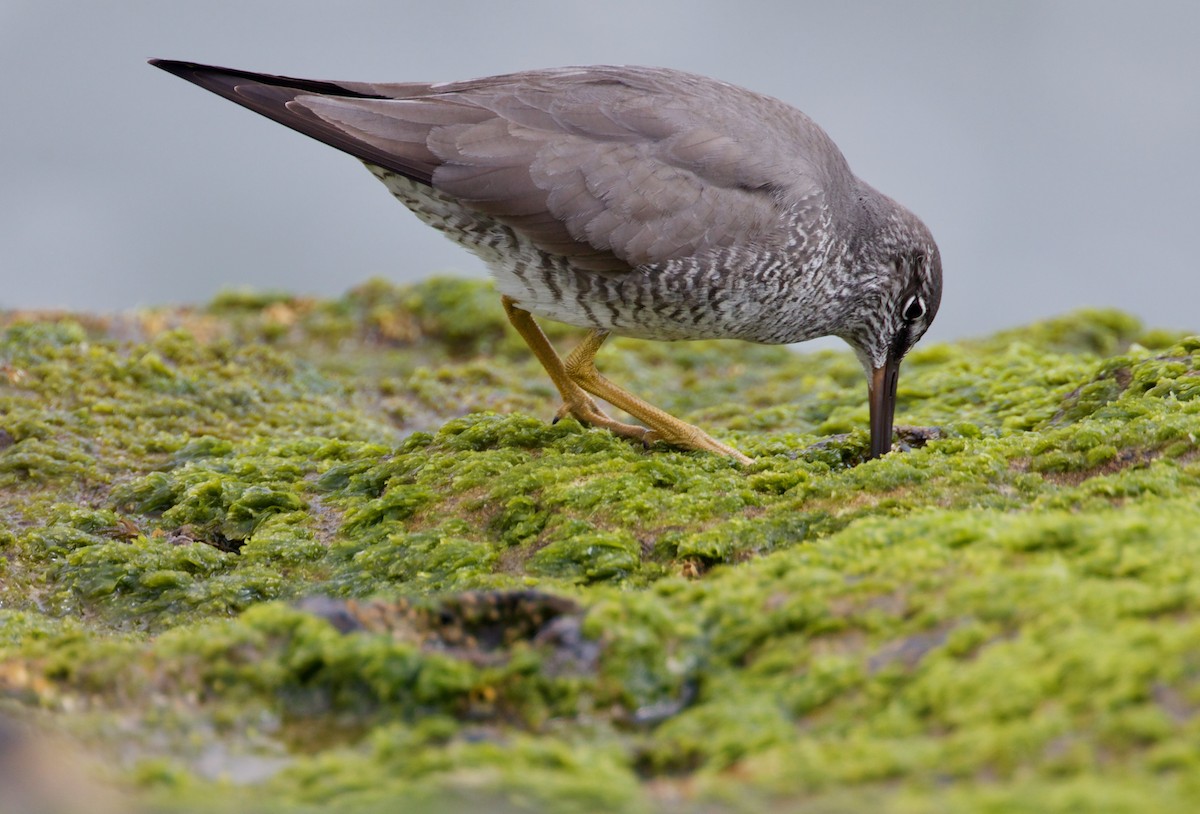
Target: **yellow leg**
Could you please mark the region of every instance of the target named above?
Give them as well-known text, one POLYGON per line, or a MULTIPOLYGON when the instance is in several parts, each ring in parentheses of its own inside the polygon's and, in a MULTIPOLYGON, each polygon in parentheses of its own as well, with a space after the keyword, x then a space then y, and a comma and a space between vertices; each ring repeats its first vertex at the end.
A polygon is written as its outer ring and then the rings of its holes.
POLYGON ((594 362, 595 356, 609 335, 606 331, 593 330, 581 344, 573 350, 564 363, 530 313, 516 306, 513 300, 505 296, 502 303, 509 321, 530 347, 560 393, 564 402, 556 415, 555 421, 569 414, 585 424, 606 429, 619 436, 639 440, 646 444, 659 440, 687 449, 696 449, 730 457, 743 464, 753 463, 751 459, 735 449, 715 440, 698 428, 681 420, 627 392, 598 373, 594 362), (600 397, 644 422, 649 428, 619 422, 605 414, 588 393, 600 397))
POLYGON ((501 299, 508 319, 529 346, 550 377, 563 398, 563 404, 556 414, 555 422, 570 414, 582 423, 606 429, 621 437, 631 438, 649 444, 651 431, 644 427, 619 422, 605 414, 596 403, 568 374, 561 359, 541 329, 528 312, 517 307, 511 299, 505 296, 501 299))
POLYGON ((584 390, 607 401, 645 423, 652 430, 643 440, 647 442, 661 440, 678 447, 705 451, 730 457, 743 464, 753 463, 751 459, 735 449, 715 440, 699 429, 640 399, 599 374, 594 362, 595 356, 608 336, 607 331, 593 330, 583 342, 569 354, 564 366, 566 374, 576 384, 584 390))

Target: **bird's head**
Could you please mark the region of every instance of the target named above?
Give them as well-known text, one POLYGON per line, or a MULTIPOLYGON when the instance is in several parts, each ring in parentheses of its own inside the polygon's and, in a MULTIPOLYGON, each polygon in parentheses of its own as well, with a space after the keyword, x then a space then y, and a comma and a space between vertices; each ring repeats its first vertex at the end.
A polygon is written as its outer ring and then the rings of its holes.
POLYGON ((942 292, 942 273, 940 253, 928 229, 916 216, 889 200, 887 214, 875 220, 871 238, 860 242, 853 264, 859 293, 850 309, 845 330, 840 334, 854 349, 868 376, 871 435, 870 458, 878 457, 890 451, 900 362, 908 351, 926 332, 938 311, 942 292))

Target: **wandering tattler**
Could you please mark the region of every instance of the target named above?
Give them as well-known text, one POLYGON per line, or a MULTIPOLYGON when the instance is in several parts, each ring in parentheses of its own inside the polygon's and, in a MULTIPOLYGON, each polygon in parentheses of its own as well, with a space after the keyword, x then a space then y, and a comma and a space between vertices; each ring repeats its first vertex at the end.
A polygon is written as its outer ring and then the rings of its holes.
POLYGON ((806 115, 779 100, 696 75, 666 69, 604 66, 540 70, 441 84, 313 81, 165 60, 150 63, 360 159, 417 217, 484 259, 495 278, 508 318, 542 363, 564 400, 558 414, 648 443, 657 440, 750 462, 744 454, 618 387, 595 370, 594 357, 610 334, 661 340, 734 338, 763 343, 791 343, 832 334, 852 346, 868 375, 872 458, 890 451, 900 361, 931 324, 941 301, 941 260, 929 230, 916 216, 856 177, 832 140, 806 115), (533 314, 591 330, 563 361, 533 318, 533 314), (644 422, 646 428, 615 421, 591 397, 597 396, 644 422))

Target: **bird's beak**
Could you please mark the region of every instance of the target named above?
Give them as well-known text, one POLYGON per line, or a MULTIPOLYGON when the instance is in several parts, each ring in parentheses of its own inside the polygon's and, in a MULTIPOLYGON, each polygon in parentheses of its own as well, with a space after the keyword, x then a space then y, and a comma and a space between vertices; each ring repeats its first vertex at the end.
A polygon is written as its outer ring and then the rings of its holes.
POLYGON ((879 457, 891 451, 894 414, 900 361, 889 356, 884 365, 877 368, 872 369, 869 381, 869 401, 871 436, 871 447, 870 458, 879 457))

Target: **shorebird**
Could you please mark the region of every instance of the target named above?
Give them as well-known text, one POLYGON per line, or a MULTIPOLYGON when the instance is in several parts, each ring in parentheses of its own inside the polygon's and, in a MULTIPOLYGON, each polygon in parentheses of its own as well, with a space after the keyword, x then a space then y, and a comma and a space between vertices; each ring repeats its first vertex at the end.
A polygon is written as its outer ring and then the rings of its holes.
POLYGON ((872 458, 890 452, 900 360, 928 329, 941 302, 941 259, 931 233, 914 214, 854 176, 838 147, 809 117, 782 101, 702 76, 660 68, 601 66, 539 70, 447 83, 376 83, 306 80, 177 61, 151 60, 152 64, 361 160, 416 216, 483 259, 493 275, 509 320, 546 370, 564 401, 554 420, 567 416, 648 444, 658 441, 751 462, 744 454, 619 387, 598 373, 594 358, 610 334, 660 340, 733 338, 762 343, 792 343, 827 335, 842 337, 855 352, 867 373, 872 458), (582 343, 562 360, 532 315, 590 329, 582 343), (646 425, 627 424, 607 416, 593 396, 623 410, 646 425))

